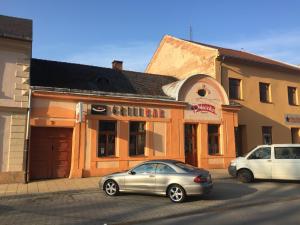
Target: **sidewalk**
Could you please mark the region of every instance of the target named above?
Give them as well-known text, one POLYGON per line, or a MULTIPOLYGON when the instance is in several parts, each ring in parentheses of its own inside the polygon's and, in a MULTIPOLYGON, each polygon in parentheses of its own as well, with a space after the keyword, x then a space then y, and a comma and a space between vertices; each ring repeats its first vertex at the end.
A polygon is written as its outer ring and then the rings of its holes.
POLYGON ((72 191, 90 189, 94 189, 98 188, 98 183, 101 177, 91 177, 89 178, 82 178, 70 179, 66 178, 58 179, 51 179, 47 180, 35 181, 25 184, 20 183, 12 184, 0 184, 0 197, 18 195, 34 194, 43 193, 51 193, 67 191, 72 191))
MULTIPOLYGON (((71 191, 91 189, 98 189, 98 183, 101 177, 90 177, 88 178, 82 178, 70 179, 66 178, 60 179, 53 179, 38 181, 34 181, 27 184, 18 183, 14 184, 0 184, 0 197, 18 195, 34 194, 43 193, 51 193, 67 191, 71 191)), ((229 179, 230 177, 226 169, 213 169, 209 170, 212 175, 212 180, 221 179, 229 179)))
POLYGON ((210 174, 211 173, 213 181, 215 179, 228 179, 232 178, 229 174, 227 170, 228 169, 209 169, 210 174))

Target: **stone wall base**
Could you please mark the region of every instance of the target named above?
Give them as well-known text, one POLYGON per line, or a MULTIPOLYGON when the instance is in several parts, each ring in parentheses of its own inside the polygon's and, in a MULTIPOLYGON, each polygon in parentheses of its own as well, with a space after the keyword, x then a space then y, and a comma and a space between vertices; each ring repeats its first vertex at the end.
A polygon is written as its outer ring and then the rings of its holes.
POLYGON ((24 171, 20 171, 18 172, 0 172, 0 184, 17 183, 25 183, 25 175, 24 171))

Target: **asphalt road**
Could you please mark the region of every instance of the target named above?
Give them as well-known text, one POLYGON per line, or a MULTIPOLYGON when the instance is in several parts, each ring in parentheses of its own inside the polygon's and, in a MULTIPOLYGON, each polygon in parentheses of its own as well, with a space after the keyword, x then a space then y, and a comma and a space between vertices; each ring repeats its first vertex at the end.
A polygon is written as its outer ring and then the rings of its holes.
POLYGON ((169 199, 165 197, 155 196, 147 196, 131 194, 126 194, 116 197, 108 197, 97 189, 93 189, 76 192, 67 192, 52 194, 42 194, 31 196, 20 196, 4 197, 0 199, 0 225, 20 224, 24 225, 49 224, 53 225, 60 224, 73 224, 77 225, 90 224, 179 224, 227 224, 254 224, 258 225, 263 224, 299 224, 300 218, 299 208, 300 202, 300 182, 284 182, 262 181, 249 184, 242 184, 233 179, 226 179, 224 180, 215 180, 213 192, 209 195, 201 198, 191 198, 186 202, 182 204, 177 204, 171 203, 169 199))
POLYGON ((295 225, 300 224, 299 207, 300 203, 299 199, 295 200, 283 201, 269 203, 261 205, 253 205, 246 207, 224 207, 223 209, 213 210, 210 212, 206 212, 188 215, 179 217, 163 219, 156 221, 148 222, 143 224, 147 225, 151 224, 170 225, 183 225, 181 224, 188 225, 193 224, 210 225, 214 224, 223 225, 241 225, 239 224, 248 225, 284 225, 288 224, 291 225, 295 225))

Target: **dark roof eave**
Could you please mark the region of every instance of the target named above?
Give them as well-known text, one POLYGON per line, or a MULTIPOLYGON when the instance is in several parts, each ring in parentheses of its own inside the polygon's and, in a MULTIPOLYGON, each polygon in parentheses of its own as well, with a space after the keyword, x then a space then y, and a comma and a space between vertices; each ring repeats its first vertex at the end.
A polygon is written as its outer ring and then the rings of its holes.
POLYGON ((186 103, 181 101, 177 101, 174 99, 170 97, 164 96, 141 95, 125 93, 119 93, 107 92, 99 91, 85 90, 75 89, 63 88, 49 87, 35 86, 31 86, 32 91, 56 92, 62 94, 62 93, 79 95, 96 96, 116 97, 121 98, 139 99, 152 100, 156 100, 168 102, 183 104, 187 104, 186 103))
POLYGON ((1 32, 0 37, 8 39, 11 39, 23 41, 32 42, 32 38, 28 37, 23 37, 15 35, 8 34, 2 33, 1 32))

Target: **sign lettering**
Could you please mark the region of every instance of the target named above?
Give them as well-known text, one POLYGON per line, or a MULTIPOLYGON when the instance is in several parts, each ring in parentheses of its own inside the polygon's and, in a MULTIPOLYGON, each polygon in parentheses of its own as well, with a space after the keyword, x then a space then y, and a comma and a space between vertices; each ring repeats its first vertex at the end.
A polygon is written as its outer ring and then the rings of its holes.
POLYGON ((192 105, 191 107, 191 111, 192 109, 194 113, 200 112, 203 113, 211 113, 216 115, 215 106, 208 104, 195 104, 197 105, 192 105))
POLYGON ((123 116, 138 117, 161 118, 165 118, 165 110, 161 109, 153 108, 146 108, 130 106, 124 106, 112 105, 114 106, 106 105, 98 105, 95 104, 91 105, 91 114, 98 115, 107 115, 111 114, 117 116, 123 116))

